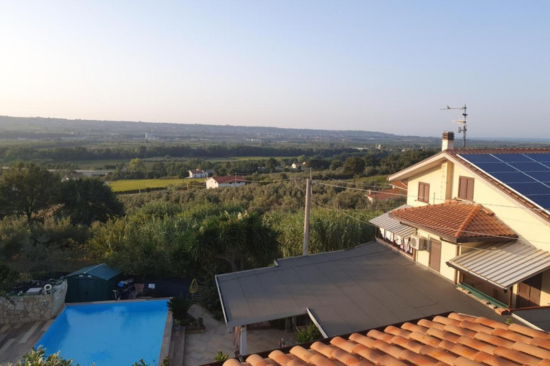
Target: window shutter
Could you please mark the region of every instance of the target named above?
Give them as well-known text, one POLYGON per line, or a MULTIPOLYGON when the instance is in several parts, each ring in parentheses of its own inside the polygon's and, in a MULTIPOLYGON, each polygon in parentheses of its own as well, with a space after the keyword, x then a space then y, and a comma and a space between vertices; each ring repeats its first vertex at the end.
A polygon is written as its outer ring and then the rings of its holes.
POLYGON ((458 198, 466 200, 473 201, 474 193, 474 178, 464 177, 460 177, 459 180, 459 187, 458 198))
POLYGON ((474 180, 475 179, 472 178, 468 179, 467 192, 466 194, 467 200, 472 201, 473 201, 474 195, 474 180))
POLYGON ((429 203, 430 197, 430 188, 429 184, 425 184, 424 188, 425 190, 424 195, 426 204, 427 203, 429 203))

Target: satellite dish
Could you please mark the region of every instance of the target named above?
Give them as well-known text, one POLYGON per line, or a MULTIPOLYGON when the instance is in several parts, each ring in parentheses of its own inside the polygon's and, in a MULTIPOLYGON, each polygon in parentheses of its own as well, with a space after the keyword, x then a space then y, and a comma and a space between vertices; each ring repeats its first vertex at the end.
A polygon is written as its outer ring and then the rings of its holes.
POLYGON ((458 133, 462 133, 462 127, 458 127, 458 133))

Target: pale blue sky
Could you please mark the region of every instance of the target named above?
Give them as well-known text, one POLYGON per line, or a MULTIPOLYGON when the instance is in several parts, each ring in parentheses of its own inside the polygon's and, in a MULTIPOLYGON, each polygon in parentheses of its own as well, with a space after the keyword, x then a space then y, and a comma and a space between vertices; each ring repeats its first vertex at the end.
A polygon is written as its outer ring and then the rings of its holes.
POLYGON ((460 113, 440 111, 447 103, 453 106, 469 103, 470 137, 550 137, 550 1, 487 1, 344 0, 322 1, 294 0, 254 0, 138 1, 134 0, 22 1, 0 1, 0 115, 165 122, 250 125, 309 128, 374 130, 401 134, 438 135, 445 129, 456 129, 451 120, 460 118, 460 113))

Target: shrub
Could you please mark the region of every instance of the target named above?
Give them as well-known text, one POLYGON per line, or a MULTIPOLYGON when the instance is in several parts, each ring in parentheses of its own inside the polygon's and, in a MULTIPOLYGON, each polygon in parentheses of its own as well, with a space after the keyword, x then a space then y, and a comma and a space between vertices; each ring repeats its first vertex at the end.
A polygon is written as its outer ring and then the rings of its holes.
POLYGON ((215 359, 216 362, 220 362, 228 360, 229 356, 230 355, 225 354, 221 351, 218 351, 216 356, 215 359))
POLYGON ((312 342, 318 339, 322 338, 322 336, 320 332, 317 327, 313 324, 310 324, 307 328, 303 329, 297 330, 295 334, 296 338, 296 342, 299 344, 312 342))
POLYGON ((182 297, 172 297, 167 305, 170 311, 172 311, 173 317, 175 320, 182 321, 186 318, 186 315, 192 303, 190 300, 182 297))

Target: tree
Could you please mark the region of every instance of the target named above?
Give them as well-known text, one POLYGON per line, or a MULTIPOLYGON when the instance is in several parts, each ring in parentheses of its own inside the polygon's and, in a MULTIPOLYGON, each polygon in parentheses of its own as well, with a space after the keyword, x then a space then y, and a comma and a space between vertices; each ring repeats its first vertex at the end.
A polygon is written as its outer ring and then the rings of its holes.
POLYGON ((187 241, 187 249, 194 260, 199 261, 206 265, 210 265, 212 261, 222 261, 228 264, 233 272, 246 269, 259 267, 267 265, 277 257, 278 250, 277 233, 271 226, 265 223, 259 214, 245 213, 232 214, 226 213, 220 216, 209 217, 204 220, 198 230, 192 231, 196 236, 192 239, 187 241))
POLYGON ((14 167, 4 171, 0 181, 0 204, 4 214, 26 215, 28 223, 32 221, 33 215, 40 211, 48 208, 56 202, 61 181, 58 176, 35 164, 30 163, 26 164, 20 163, 14 167))
POLYGON ((335 170, 339 168, 343 165, 341 161, 336 159, 332 161, 330 167, 331 170, 335 170))
POLYGON ((61 183, 61 189, 63 193, 60 198, 60 202, 62 206, 57 212, 63 216, 68 216, 73 224, 84 224, 89 226, 95 221, 106 222, 110 217, 121 216, 124 214, 124 207, 108 185, 97 179, 78 179, 61 183))
POLYGON ((266 163, 266 166, 271 173, 273 173, 278 165, 277 160, 272 157, 268 159, 266 163))
POLYGON ((146 167, 144 163, 141 159, 137 158, 130 160, 129 166, 130 172, 135 173, 143 173, 146 171, 146 167))
POLYGON ((362 174, 365 168, 365 162, 362 158, 356 157, 350 157, 345 160, 344 165, 344 172, 347 174, 362 174))

